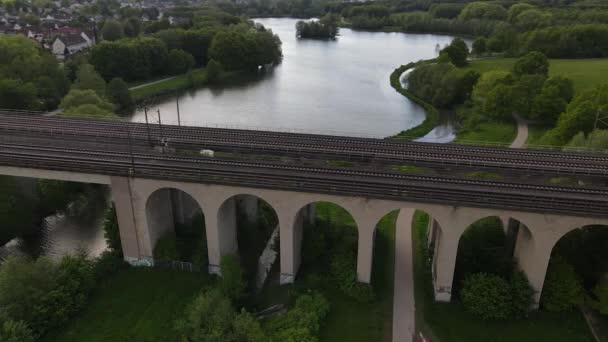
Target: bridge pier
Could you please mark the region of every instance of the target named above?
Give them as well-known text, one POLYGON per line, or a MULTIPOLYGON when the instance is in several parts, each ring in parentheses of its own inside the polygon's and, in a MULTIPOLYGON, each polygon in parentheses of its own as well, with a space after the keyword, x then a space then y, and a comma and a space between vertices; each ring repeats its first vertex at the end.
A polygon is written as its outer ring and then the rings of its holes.
POLYGON ((141 234, 138 230, 137 223, 136 214, 131 185, 131 180, 126 177, 113 176, 111 179, 111 187, 112 201, 116 209, 116 213, 124 260, 132 265, 149 266, 153 266, 153 259, 151 254, 146 255, 142 250, 141 244, 142 244, 141 234))
POLYGON ((435 246, 432 265, 433 284, 436 301, 447 302, 451 301, 451 295, 456 259, 460 234, 449 229, 444 229, 436 231, 435 246))
POLYGON ((280 267, 281 271, 280 278, 280 285, 294 283, 301 261, 301 249, 304 225, 304 215, 295 208, 288 207, 283 210, 277 211, 279 221, 280 255, 280 267))

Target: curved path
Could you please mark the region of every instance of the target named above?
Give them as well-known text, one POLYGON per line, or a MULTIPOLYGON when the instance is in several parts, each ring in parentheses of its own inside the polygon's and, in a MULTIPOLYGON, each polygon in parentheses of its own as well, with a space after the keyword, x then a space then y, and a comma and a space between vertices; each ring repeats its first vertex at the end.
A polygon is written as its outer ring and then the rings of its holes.
POLYGON ((414 294, 412 232, 413 217, 415 209, 400 209, 396 224, 394 279, 394 292, 393 315, 392 338, 393 342, 412 342, 415 334, 415 303, 414 294))
POLYGON ((517 135, 516 137, 509 147, 512 148, 524 148, 528 138, 528 121, 520 116, 516 113, 512 114, 517 124, 517 135))

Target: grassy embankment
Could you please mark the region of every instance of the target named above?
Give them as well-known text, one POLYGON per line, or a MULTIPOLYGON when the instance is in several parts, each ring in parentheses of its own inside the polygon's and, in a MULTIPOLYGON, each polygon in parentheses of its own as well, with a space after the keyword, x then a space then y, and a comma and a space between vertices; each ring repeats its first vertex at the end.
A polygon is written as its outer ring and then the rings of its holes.
MULTIPOLYGON (((439 111, 432 105, 419 98, 402 86, 401 81, 401 77, 403 73, 415 67, 418 63, 413 62, 408 64, 400 66, 391 73, 390 78, 390 84, 395 90, 415 103, 424 108, 426 115, 425 120, 419 125, 401 132, 392 138, 396 139, 403 138, 405 139, 410 138, 417 138, 422 137, 429 133, 434 128, 437 126, 439 119, 439 111)), ((424 62, 433 62, 431 60, 424 62)))
POLYGON ((202 287, 210 282, 210 278, 203 274, 141 268, 130 268, 120 271, 103 282, 93 295, 87 308, 65 328, 44 339, 45 341, 72 342, 86 341, 90 342, 115 341, 178 341, 174 328, 175 319, 183 314, 186 306, 191 302, 202 287))
POLYGON ((453 303, 434 303, 433 298, 432 282, 426 247, 426 235, 428 216, 420 212, 416 212, 413 225, 414 261, 414 272, 416 307, 416 319, 417 329, 434 340, 454 342, 500 341, 509 342, 533 342, 544 341, 561 342, 594 341, 581 314, 577 311, 561 314, 556 314, 540 311, 533 312, 529 317, 525 319, 502 322, 491 322, 483 321, 469 314, 457 301, 453 303))
MULTIPOLYGON (((575 92, 578 93, 592 88, 599 84, 606 83, 607 81, 604 75, 608 74, 608 59, 550 59, 549 76, 562 76, 571 79, 574 84, 575 92)), ((509 137, 511 133, 513 138, 516 134, 515 124, 491 123, 481 124, 478 131, 472 132, 468 132, 458 136, 458 140, 498 141, 505 142, 510 142, 509 137)), ((477 71, 481 73, 494 70, 503 70, 507 71, 511 70, 516 60, 515 58, 489 58, 485 59, 479 59, 471 61, 469 68, 477 71)), ((546 131, 551 128, 541 125, 531 125, 529 130, 528 145, 537 145, 538 141, 546 131)))
MULTIPOLYGON (((152 80, 144 82, 144 84, 149 83, 149 85, 130 90, 132 98, 136 103, 152 97, 160 96, 191 88, 197 84, 204 84, 206 81, 206 72, 202 69, 197 69, 188 74, 184 74, 176 76, 172 78, 163 78, 160 80, 152 80)), ((141 85, 142 82, 129 85, 132 87, 141 85)))
MULTIPOLYGON (((212 283, 211 277, 198 273, 186 273, 153 269, 128 268, 107 279, 94 294, 86 310, 70 323, 67 327, 44 339, 46 341, 72 342, 81 341, 178 341, 173 329, 174 323, 201 288, 212 283)), ((397 211, 385 216, 378 225, 377 242, 375 251, 373 280, 377 298, 374 302, 367 304, 359 303, 338 291, 322 290, 331 304, 331 310, 323 326, 320 341, 328 342, 339 341, 366 342, 371 341, 390 342, 392 330, 392 316, 395 226, 397 211)), ((263 308, 275 303, 289 303, 295 290, 302 290, 306 285, 301 276, 292 286, 268 286, 253 299, 253 304, 263 308)), ((352 223, 352 217, 333 205, 317 204, 317 215, 333 222, 352 223)))

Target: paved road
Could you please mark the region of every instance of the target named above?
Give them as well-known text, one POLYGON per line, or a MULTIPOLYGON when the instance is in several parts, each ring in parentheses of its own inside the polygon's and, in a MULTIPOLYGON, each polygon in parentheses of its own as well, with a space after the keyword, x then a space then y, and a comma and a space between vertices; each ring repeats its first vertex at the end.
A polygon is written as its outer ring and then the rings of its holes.
POLYGON ((392 342, 411 342, 415 333, 415 308, 413 270, 412 223, 415 209, 401 209, 396 224, 395 272, 394 277, 393 327, 392 342))
POLYGON ((513 112, 513 116, 517 123, 517 136, 509 147, 512 148, 524 148, 528 137, 528 121, 523 118, 517 114, 513 112))

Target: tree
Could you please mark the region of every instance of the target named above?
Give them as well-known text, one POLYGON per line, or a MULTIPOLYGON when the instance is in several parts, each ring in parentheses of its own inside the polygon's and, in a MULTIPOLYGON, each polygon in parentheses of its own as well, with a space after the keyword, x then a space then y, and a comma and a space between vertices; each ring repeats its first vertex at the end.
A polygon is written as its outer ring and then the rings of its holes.
POLYGON ((547 57, 543 54, 537 51, 533 51, 525 55, 517 60, 513 68, 513 72, 517 77, 524 75, 536 74, 545 76, 548 76, 549 64, 547 57))
POLYGON ((472 99, 475 101, 481 102, 487 97, 489 93, 493 88, 499 84, 511 84, 512 80, 512 76, 509 72, 498 70, 486 72, 481 75, 481 76, 473 89, 472 95, 472 99))
POLYGON ((608 85, 600 85, 594 89, 586 91, 576 96, 572 102, 567 107, 566 111, 562 113, 559 117, 556 127, 547 133, 551 133, 557 140, 561 144, 565 144, 573 136, 579 132, 590 133, 598 123, 598 128, 607 128, 600 122, 596 122, 597 117, 604 117, 608 111, 608 85))
POLYGON ((534 99, 529 117, 532 119, 553 124, 556 122, 560 114, 566 110, 568 104, 572 99, 574 91, 573 84, 571 80, 558 76, 547 79, 545 82, 539 94, 534 99))
POLYGON ((113 105, 109 103, 103 99, 96 93, 92 90, 80 90, 74 89, 69 92, 64 98, 61 103, 59 107, 66 111, 70 110, 76 107, 84 105, 93 105, 110 113, 113 109, 113 105))
POLYGON ((169 51, 168 58, 169 72, 174 75, 178 74, 182 74, 193 68, 195 64, 194 57, 188 53, 183 50, 177 49, 169 51))
POLYGON ((553 255, 548 268, 541 299, 541 304, 546 310, 556 312, 569 310, 583 301, 583 290, 580 278, 576 273, 573 266, 566 261, 567 260, 559 255, 553 255))
POLYGON ((221 64, 213 59, 211 59, 208 63, 206 68, 207 80, 210 83, 214 83, 220 80, 223 72, 223 69, 221 64))
POLYGON ((469 52, 468 48, 466 44, 463 40, 459 38, 455 38, 450 45, 443 49, 440 53, 441 56, 443 54, 447 55, 451 63, 458 67, 462 67, 467 65, 467 59, 469 52))
POLYGON ((37 97, 37 90, 34 84, 30 83, 25 83, 18 80, 4 79, 0 79, 0 107, 8 109, 26 109, 35 110, 40 108, 40 103, 37 97))
POLYGON ((484 54, 487 50, 487 39, 483 37, 479 37, 473 42, 472 47, 472 53, 475 55, 480 55, 484 54))
POLYGON ((461 12, 458 18, 463 21, 474 19, 503 20, 507 19, 508 14, 504 7, 496 4, 492 4, 485 2, 472 2, 467 4, 461 12))
POLYGON ((133 106, 133 101, 130 94, 127 83, 120 78, 114 78, 108 83, 106 92, 108 99, 118 106, 121 109, 125 109, 129 108, 133 106))
POLYGON ((527 3, 517 3, 510 7, 508 11, 508 20, 512 23, 514 23, 519 14, 520 14, 525 11, 532 9, 536 9, 536 7, 527 3))
POLYGON ((514 88, 515 87, 503 84, 497 84, 487 95, 483 103, 482 109, 486 116, 492 118, 500 120, 506 120, 511 117, 512 113, 516 110, 516 104, 513 100, 514 96, 514 88))
POLYGON ((101 33, 104 40, 111 41, 115 41, 124 38, 125 34, 123 29, 123 25, 119 22, 114 20, 107 20, 104 24, 101 33))
POLYGON ((0 266, 0 306, 4 315, 10 320, 27 322, 31 328, 38 332, 43 331, 45 327, 45 321, 49 313, 42 314, 40 305, 44 302, 46 295, 51 292, 54 287, 53 275, 55 268, 51 261, 44 258, 40 258, 35 261, 20 257, 11 257, 4 261, 0 266))
POLYGON ((3 322, 0 328, 0 341, 7 342, 35 342, 36 338, 34 333, 25 322, 21 321, 14 321, 9 319, 7 320, 0 320, 0 322, 3 322))
POLYGON ((233 324, 234 333, 236 341, 251 342, 264 342, 268 341, 268 337, 263 330, 259 320, 257 319, 251 314, 247 312, 243 309, 235 318, 233 324))
POLYGON ((533 74, 531 75, 524 75, 515 81, 513 88, 513 95, 514 109, 524 116, 529 117, 535 99, 542 89, 546 79, 544 75, 533 74))
POLYGON ((82 64, 78 70, 76 79, 71 89, 84 90, 92 90, 100 97, 104 97, 106 92, 106 84, 103 78, 97 73, 92 65, 88 64, 82 64))

